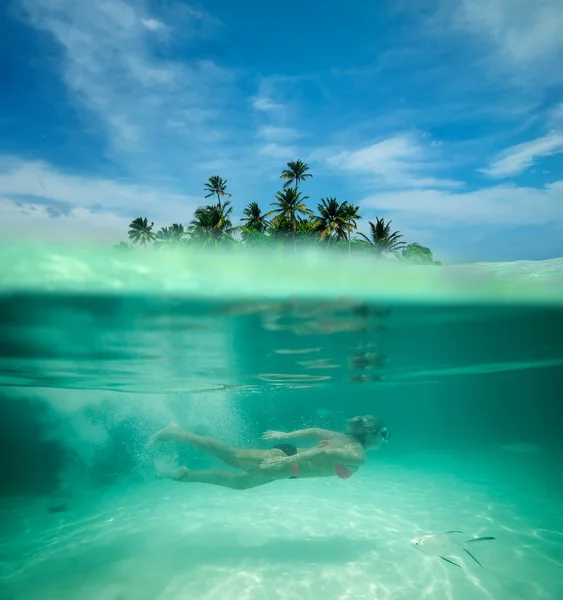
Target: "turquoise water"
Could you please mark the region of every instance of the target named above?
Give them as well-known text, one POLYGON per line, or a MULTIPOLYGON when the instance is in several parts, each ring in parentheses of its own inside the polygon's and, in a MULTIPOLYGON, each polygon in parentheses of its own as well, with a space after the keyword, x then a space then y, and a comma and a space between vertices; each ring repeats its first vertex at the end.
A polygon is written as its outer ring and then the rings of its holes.
POLYGON ((311 253, 294 257, 233 254, 176 255, 138 252, 130 256, 98 249, 10 248, 0 250, 0 482, 0 597, 9 600, 87 600, 268 599, 554 599, 563 599, 563 452, 561 394, 563 382, 563 261, 436 268, 403 268, 311 253), (195 470, 221 467, 218 460, 173 444, 147 450, 147 437, 172 420, 185 428, 245 448, 268 448, 260 435, 268 428, 287 431, 312 426, 340 429, 347 418, 374 413, 389 425, 390 439, 351 479, 282 480, 244 491, 158 479, 159 467, 185 465, 195 470), (462 556, 459 568, 417 550, 409 543, 414 537, 460 529, 459 541, 476 536, 496 537, 471 549, 483 567, 462 556))

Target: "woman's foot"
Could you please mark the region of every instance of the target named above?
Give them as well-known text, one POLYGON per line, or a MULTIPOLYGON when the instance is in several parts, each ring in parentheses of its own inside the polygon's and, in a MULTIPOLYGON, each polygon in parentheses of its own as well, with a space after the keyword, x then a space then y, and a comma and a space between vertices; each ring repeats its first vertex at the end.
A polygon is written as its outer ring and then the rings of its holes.
POLYGON ((170 479, 178 481, 187 481, 191 470, 184 466, 176 468, 164 468, 157 471, 157 475, 163 478, 170 479))
POLYGON ((181 436, 182 430, 177 424, 172 422, 158 432, 151 436, 148 443, 149 447, 153 447, 162 442, 174 441, 178 440, 181 436))

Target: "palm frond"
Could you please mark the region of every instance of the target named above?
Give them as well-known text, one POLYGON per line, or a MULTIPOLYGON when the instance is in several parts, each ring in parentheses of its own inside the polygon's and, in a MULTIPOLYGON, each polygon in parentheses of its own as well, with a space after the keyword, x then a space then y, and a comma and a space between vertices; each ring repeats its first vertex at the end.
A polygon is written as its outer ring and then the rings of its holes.
POLYGON ((294 182, 296 191, 299 185, 299 184, 312 176, 312 174, 308 172, 310 167, 305 163, 299 159, 287 163, 287 168, 282 171, 281 178, 286 180, 283 187, 286 189, 294 182))

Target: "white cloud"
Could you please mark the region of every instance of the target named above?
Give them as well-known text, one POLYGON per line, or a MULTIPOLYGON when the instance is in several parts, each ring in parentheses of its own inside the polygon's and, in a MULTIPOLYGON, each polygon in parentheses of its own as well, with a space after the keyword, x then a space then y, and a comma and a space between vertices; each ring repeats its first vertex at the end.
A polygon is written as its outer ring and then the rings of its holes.
POLYGON ((147 177, 166 177, 185 187, 199 190, 209 175, 209 164, 226 178, 232 178, 231 173, 254 172, 261 168, 269 168, 274 157, 283 153, 270 144, 286 144, 290 139, 292 130, 284 124, 287 106, 275 100, 278 96, 276 83, 268 80, 259 81, 256 95, 246 108, 257 120, 255 129, 243 127, 249 121, 247 113, 242 120, 236 110, 248 99, 238 87, 238 71, 223 69, 210 60, 181 57, 173 49, 180 32, 183 45, 215 34, 223 26, 211 17, 182 3, 157 3, 158 13, 146 13, 146 3, 135 0, 101 0, 81 4, 80 10, 76 10, 76 0, 17 0, 24 7, 29 25, 50 34, 61 47, 60 73, 83 117, 87 119, 86 130, 107 137, 105 157, 134 177, 144 181, 147 177), (256 135, 261 125, 260 143, 256 145, 256 135), (274 139, 276 132, 284 137, 274 139))
POLYGON ((563 129, 563 101, 557 105, 549 112, 549 116, 548 120, 551 125, 558 128, 563 129))
POLYGON ((281 111, 284 107, 283 104, 274 101, 266 96, 260 96, 253 98, 252 103, 253 108, 258 111, 269 112, 281 111))
POLYGON ((282 143, 294 140, 301 136, 300 132, 293 128, 289 127, 281 127, 270 125, 263 125, 258 130, 258 137, 265 140, 282 143))
POLYGON ((559 181, 541 188, 518 187, 511 185, 502 185, 461 193, 435 189, 403 191, 373 195, 361 201, 362 208, 372 214, 376 212, 380 216, 384 214, 393 217, 401 229, 408 226, 425 227, 442 227, 447 228, 458 225, 474 225, 478 226, 493 225, 500 228, 553 224, 561 228, 563 234, 563 181, 559 181))
POLYGON ((201 199, 171 192, 163 188, 119 182, 114 180, 63 173, 42 162, 29 162, 7 157, 0 157, 0 235, 7 237, 15 234, 36 235, 40 238, 56 235, 72 236, 76 232, 90 238, 113 238, 119 234, 121 238, 126 237, 128 223, 136 216, 145 216, 159 227, 174 222, 188 223, 196 206, 201 203, 201 199))
POLYGON ((22 206, 9 199, 0 195, 0 234, 4 240, 43 242, 55 241, 60 242, 99 242, 111 244, 127 240, 128 225, 132 219, 120 217, 113 213, 103 213, 93 212, 84 208, 75 208, 63 215, 53 218, 46 205, 36 204, 29 204, 22 206))
POLYGON ((294 159, 299 154, 296 141, 304 135, 303 131, 291 126, 295 124, 299 108, 294 105, 290 111, 290 105, 284 102, 286 95, 283 90, 283 78, 272 77, 264 78, 259 82, 257 94, 251 98, 251 102, 257 126, 255 133, 258 143, 248 150, 252 153, 257 153, 263 169, 268 172, 268 177, 272 176, 274 172, 279 172, 280 165, 294 159))
POLYGON ((561 0, 435 0, 433 12, 428 10, 428 2, 424 0, 405 0, 402 4, 412 12, 412 3, 417 3, 426 16, 423 20, 422 35, 436 38, 454 39, 456 55, 461 48, 460 41, 470 45, 470 55, 465 56, 467 68, 466 78, 476 78, 478 87, 494 86, 514 90, 526 91, 532 97, 539 97, 543 88, 563 82, 563 72, 560 67, 563 56, 563 10, 561 0), (492 74, 493 80, 482 76, 488 72, 492 74))
POLYGON ((487 168, 481 171, 492 177, 499 178, 508 177, 519 174, 536 163, 538 158, 552 155, 563 152, 563 134, 551 133, 550 134, 532 141, 520 144, 507 149, 487 168))
POLYGON ((286 162, 293 160, 293 158, 296 154, 296 149, 293 147, 274 143, 270 143, 263 146, 259 149, 260 154, 276 159, 286 162))
MULTIPOLYGON (((262 77, 258 83, 258 89, 256 93, 250 100, 253 109, 259 118, 263 118, 275 121, 275 125, 281 126, 290 113, 290 106, 287 100, 287 92, 286 83, 283 78, 275 77, 262 77)), ((295 119, 296 111, 292 115, 295 119)))
POLYGON ((561 0, 459 0, 455 17, 456 24, 474 34, 487 38, 496 46, 503 58, 518 66, 527 66, 552 60, 563 52, 563 11, 561 0))
POLYGON ((439 167, 436 160, 440 145, 432 143, 423 146, 417 138, 411 135, 403 134, 379 141, 371 145, 354 150, 346 150, 333 155, 325 157, 324 162, 333 169, 342 171, 370 176, 379 181, 388 185, 398 187, 458 187, 460 183, 452 180, 430 177, 426 176, 428 172, 439 167))
MULTIPOLYGON (((163 45, 155 52, 155 38, 149 33, 175 27, 176 23, 167 24, 141 10, 139 3, 122 0, 99 0, 95 2, 82 2, 77 6, 76 0, 19 0, 25 11, 28 24, 50 34, 63 50, 60 72, 76 103, 84 109, 83 116, 95 119, 94 131, 101 124, 109 142, 109 155, 116 162, 139 174, 164 172, 181 176, 185 171, 185 156, 196 151, 198 156, 211 151, 208 131, 217 128, 217 110, 223 107, 232 95, 224 93, 227 88, 231 91, 233 79, 230 73, 207 60, 180 61, 166 58, 167 45, 163 45), (189 130, 166 126, 170 123, 188 122, 186 115, 193 111, 199 119, 190 121, 189 130)), ((201 18, 194 10, 183 15, 182 34, 188 36, 192 34, 188 23, 201 18)))
POLYGON ((157 19, 150 18, 146 19, 144 17, 141 21, 141 22, 146 29, 153 31, 157 31, 162 30, 166 28, 164 24, 160 21, 157 19))
POLYGON ((386 172, 388 165, 397 166, 409 161, 416 161, 420 160, 421 154, 420 147, 413 143, 411 139, 405 136, 397 136, 354 151, 345 151, 332 158, 328 162, 332 165, 345 170, 369 172, 386 172))

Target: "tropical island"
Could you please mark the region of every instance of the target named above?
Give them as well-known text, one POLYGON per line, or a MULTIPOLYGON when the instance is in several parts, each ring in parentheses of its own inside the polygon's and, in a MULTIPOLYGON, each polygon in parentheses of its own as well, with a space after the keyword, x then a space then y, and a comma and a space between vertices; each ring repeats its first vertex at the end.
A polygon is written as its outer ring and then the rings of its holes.
MULTIPOLYGON (((227 181, 217 175, 211 176, 204 185, 205 198, 218 198, 216 202, 195 209, 194 217, 187 227, 177 223, 154 230, 154 222, 149 223, 148 217, 138 217, 129 224, 128 237, 132 244, 147 248, 150 244, 156 249, 192 246, 213 247, 238 244, 248 247, 277 246, 292 246, 295 253, 300 245, 318 245, 329 251, 343 251, 347 253, 368 252, 378 258, 389 257, 423 264, 440 265, 429 248, 417 243, 402 242, 403 235, 398 231, 391 231, 391 221, 376 217, 374 222, 368 221, 369 228, 368 235, 357 231, 357 224, 361 217, 359 207, 347 201, 340 202, 334 197, 320 198, 316 214, 305 204, 309 197, 302 194, 299 186, 312 177, 308 165, 299 159, 287 163, 287 168, 282 171, 280 178, 285 180, 282 190, 277 192, 268 212, 264 212, 257 202, 251 202, 244 210, 240 225, 234 225, 231 217, 233 208, 230 199, 231 195, 227 190, 227 181)), ((126 242, 121 242, 115 246, 121 250, 130 250, 134 247, 126 242)))

